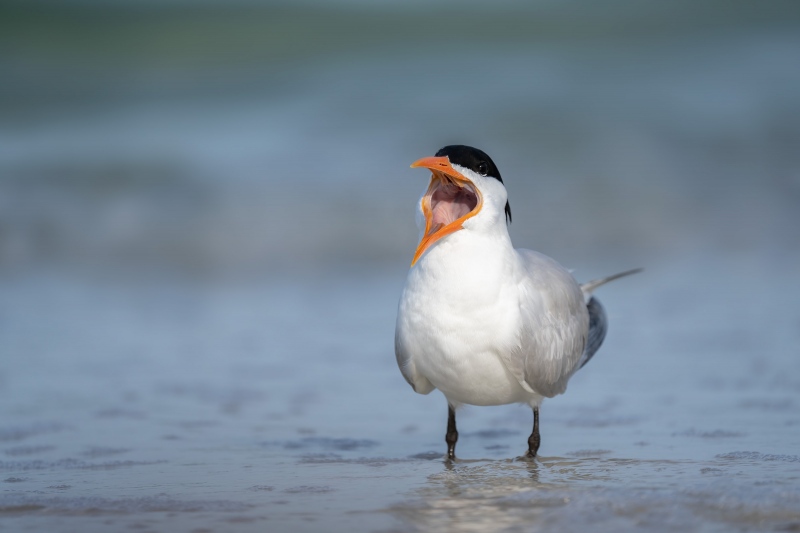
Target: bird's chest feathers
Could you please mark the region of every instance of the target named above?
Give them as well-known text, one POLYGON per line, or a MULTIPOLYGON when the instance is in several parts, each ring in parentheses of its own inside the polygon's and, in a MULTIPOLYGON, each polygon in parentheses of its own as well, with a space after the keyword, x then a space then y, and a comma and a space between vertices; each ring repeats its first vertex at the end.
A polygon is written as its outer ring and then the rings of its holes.
POLYGON ((456 353, 496 352, 514 341, 519 314, 513 262, 509 261, 511 254, 494 240, 476 238, 455 234, 431 250, 410 273, 404 300, 406 307, 405 312, 415 336, 424 343, 424 351, 455 357, 456 353))

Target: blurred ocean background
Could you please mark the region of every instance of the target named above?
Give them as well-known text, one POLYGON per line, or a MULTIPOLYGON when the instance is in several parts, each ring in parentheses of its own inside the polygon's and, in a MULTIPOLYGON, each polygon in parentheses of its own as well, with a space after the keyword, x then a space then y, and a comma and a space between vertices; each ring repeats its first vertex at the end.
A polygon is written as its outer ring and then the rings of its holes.
POLYGON ((363 2, 5 0, 0 6, 0 531, 597 531, 800 531, 800 76, 800 4, 793 0, 754 2, 701 1, 363 2), (525 448, 531 413, 524 407, 468 408, 459 416, 459 462, 443 462, 446 405, 442 395, 416 396, 396 369, 392 345, 396 305, 418 236, 413 213, 429 177, 408 164, 456 142, 476 146, 493 156, 509 191, 514 245, 548 253, 585 281, 641 265, 646 273, 605 287, 598 294, 610 316, 610 332, 600 353, 572 380, 568 393, 542 406, 542 456, 535 464, 514 460, 525 448))

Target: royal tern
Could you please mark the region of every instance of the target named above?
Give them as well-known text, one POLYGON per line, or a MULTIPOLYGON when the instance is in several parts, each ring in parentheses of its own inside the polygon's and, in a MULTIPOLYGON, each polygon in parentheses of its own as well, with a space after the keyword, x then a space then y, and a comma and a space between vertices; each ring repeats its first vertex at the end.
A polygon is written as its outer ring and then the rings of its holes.
POLYGON ((465 145, 443 147, 434 157, 421 158, 410 166, 431 169, 430 183, 417 208, 421 235, 398 307, 395 340, 396 359, 403 376, 418 394, 427 394, 438 388, 448 401, 447 445, 449 458, 453 460, 458 436, 454 411, 462 404, 483 406, 522 403, 533 408, 533 431, 529 438, 527 455, 535 458, 540 442, 538 415, 542 399, 563 393, 571 376, 595 354, 606 335, 607 323, 604 309, 590 293, 605 282, 639 271, 633 270, 580 285, 567 270, 552 259, 535 251, 513 248, 507 228, 511 213, 504 184, 492 159, 482 151, 465 145))

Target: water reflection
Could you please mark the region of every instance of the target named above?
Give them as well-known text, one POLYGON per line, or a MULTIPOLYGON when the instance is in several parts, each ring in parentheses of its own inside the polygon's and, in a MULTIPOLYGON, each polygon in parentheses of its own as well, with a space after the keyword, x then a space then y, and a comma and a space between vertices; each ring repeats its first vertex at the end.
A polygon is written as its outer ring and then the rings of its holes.
MULTIPOLYGON (((704 520, 747 528, 769 524, 784 526, 800 518, 800 512, 795 505, 800 499, 800 494, 795 489, 785 492, 769 490, 750 499, 741 491, 722 489, 725 475, 739 477, 753 473, 758 469, 741 471, 742 463, 736 464, 737 474, 722 461, 711 462, 716 467, 705 467, 693 461, 596 459, 571 459, 548 457, 535 462, 505 461, 481 461, 456 463, 429 477, 426 485, 415 491, 414 498, 401 505, 393 506, 390 511, 417 532, 443 528, 454 531, 547 531, 553 528, 566 531, 613 530, 637 525, 660 530, 691 527, 704 520), (720 490, 726 493, 723 501, 719 499, 720 490), (652 483, 655 478, 662 479, 661 483, 652 483)), ((792 477, 781 477, 785 482, 792 477)))

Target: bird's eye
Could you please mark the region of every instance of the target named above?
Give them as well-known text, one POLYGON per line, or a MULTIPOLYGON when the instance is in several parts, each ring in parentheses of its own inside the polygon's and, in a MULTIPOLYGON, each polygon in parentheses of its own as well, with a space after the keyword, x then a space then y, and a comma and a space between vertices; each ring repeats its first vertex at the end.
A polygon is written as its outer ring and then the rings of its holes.
POLYGON ((482 161, 478 163, 477 168, 478 173, 484 176, 486 176, 488 171, 488 167, 486 162, 482 161))

